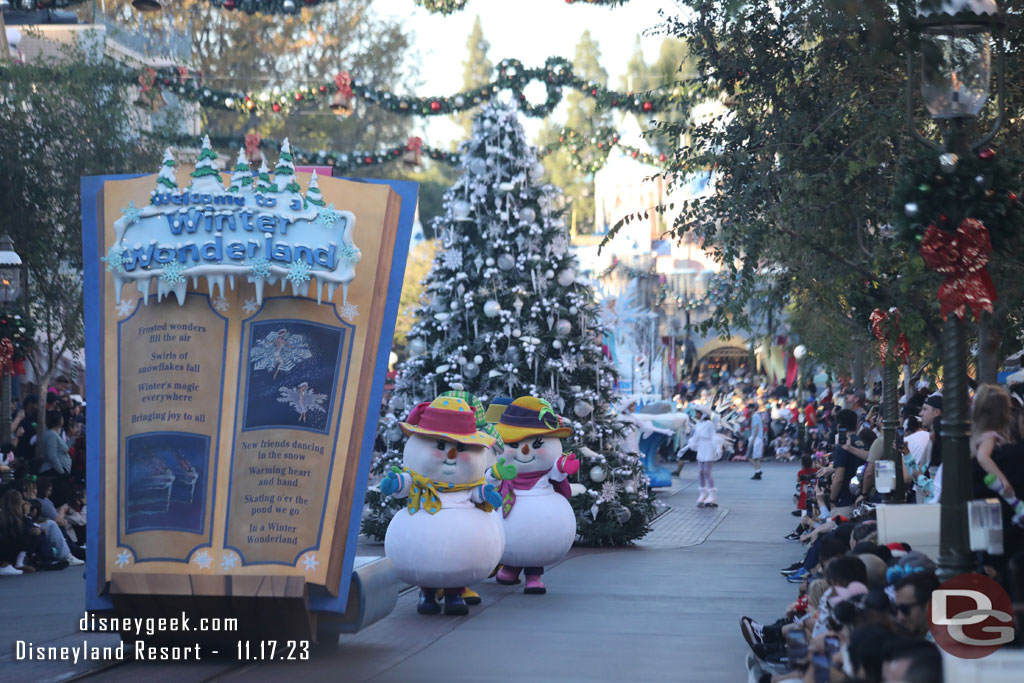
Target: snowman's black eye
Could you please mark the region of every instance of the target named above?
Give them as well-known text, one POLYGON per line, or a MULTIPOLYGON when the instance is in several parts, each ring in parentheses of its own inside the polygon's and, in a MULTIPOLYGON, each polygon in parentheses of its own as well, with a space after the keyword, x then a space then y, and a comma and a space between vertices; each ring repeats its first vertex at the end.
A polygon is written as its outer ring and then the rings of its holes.
POLYGON ((445 447, 445 443, 447 443, 443 440, 438 440, 436 444, 436 449, 442 451, 446 450, 445 447))
POLYGON ((518 442, 516 443, 507 443, 506 441, 506 446, 513 449, 517 449, 518 447, 518 442))
POLYGON ((544 444, 543 439, 538 437, 533 441, 532 448, 535 449, 540 449, 543 445, 544 444))
POLYGON ((465 452, 466 448, 467 448, 465 444, 459 443, 456 446, 456 451, 459 453, 465 452))

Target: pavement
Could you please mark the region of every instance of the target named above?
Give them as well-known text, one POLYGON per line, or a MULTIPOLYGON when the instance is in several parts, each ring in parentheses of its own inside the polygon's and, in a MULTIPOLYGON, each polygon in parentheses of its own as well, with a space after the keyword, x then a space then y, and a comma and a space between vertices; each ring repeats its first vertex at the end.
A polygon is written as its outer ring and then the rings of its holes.
MULTIPOLYGON (((748 650, 738 628, 738 618, 745 613, 759 620, 774 620, 796 596, 796 589, 778 574, 778 568, 791 564, 801 554, 797 544, 781 540, 793 527, 791 500, 797 465, 768 463, 762 481, 750 481, 751 469, 746 463, 717 463, 714 469, 720 507, 696 510, 696 465, 687 465, 680 480, 657 495, 670 507, 655 521, 652 532, 634 547, 610 549, 574 548, 566 559, 545 573, 548 595, 524 595, 520 587, 505 587, 488 580, 476 587, 484 601, 466 617, 425 617, 415 613, 416 591, 404 591, 393 613, 359 633, 343 637, 337 646, 314 646, 310 661, 246 664, 224 659, 177 663, 15 661, 15 640, 42 645, 116 645, 118 637, 77 631, 84 610, 83 574, 78 568, 0 579, 0 680, 43 681, 79 680, 168 682, 308 680, 396 682, 441 681, 673 681, 700 683, 734 683, 747 680, 744 658, 748 650)), ((362 542, 359 554, 383 554, 383 546, 362 542)))

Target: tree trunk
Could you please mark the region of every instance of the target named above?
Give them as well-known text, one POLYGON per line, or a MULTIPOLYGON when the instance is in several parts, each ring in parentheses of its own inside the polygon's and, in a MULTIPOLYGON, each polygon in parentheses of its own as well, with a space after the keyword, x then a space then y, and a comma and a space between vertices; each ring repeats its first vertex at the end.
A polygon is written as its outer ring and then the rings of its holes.
POLYGON ((854 388, 856 390, 865 390, 865 355, 863 346, 857 346, 854 351, 854 355, 852 371, 854 388))
POLYGON ((992 318, 990 314, 984 314, 977 326, 978 334, 977 376, 979 383, 996 383, 999 367, 1002 361, 1001 348, 1001 338, 999 333, 992 323, 992 318))

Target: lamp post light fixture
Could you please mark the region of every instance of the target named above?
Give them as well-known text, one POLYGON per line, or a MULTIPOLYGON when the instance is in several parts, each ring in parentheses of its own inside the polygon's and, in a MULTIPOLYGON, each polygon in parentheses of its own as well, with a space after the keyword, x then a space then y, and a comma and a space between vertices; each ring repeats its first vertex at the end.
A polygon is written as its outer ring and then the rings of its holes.
POLYGON ((798 361, 797 370, 797 389, 796 393, 799 430, 798 453, 800 456, 804 455, 806 447, 806 419, 803 405, 804 399, 804 388, 802 367, 799 362, 806 356, 807 350, 805 345, 801 344, 795 347, 793 351, 794 358, 798 361))
MULTIPOLYGON (((25 269, 21 258, 14 250, 14 245, 10 236, 5 234, 0 239, 0 307, 9 306, 17 303, 21 298, 25 290, 25 269)), ((11 438, 11 372, 4 372, 0 381, 0 443, 8 443, 11 438)))
MULTIPOLYGON (((994 0, 920 0, 916 17, 906 20, 910 42, 907 51, 908 78, 906 100, 908 126, 918 141, 944 153, 945 161, 954 165, 959 157, 978 149, 992 140, 1001 127, 1005 108, 1005 88, 1003 44, 1005 21, 994 0), (975 142, 969 142, 967 129, 980 114, 989 96, 992 71, 993 43, 995 47, 998 102, 995 120, 990 130, 975 142), (928 111, 944 137, 942 145, 922 135, 914 122, 914 61, 919 59, 921 96, 928 111)), ((971 495, 972 475, 969 451, 970 432, 967 375, 967 335, 965 321, 951 314, 944 324, 941 338, 944 380, 942 429, 943 479, 941 506, 939 577, 943 580, 972 570, 967 507, 971 495)))

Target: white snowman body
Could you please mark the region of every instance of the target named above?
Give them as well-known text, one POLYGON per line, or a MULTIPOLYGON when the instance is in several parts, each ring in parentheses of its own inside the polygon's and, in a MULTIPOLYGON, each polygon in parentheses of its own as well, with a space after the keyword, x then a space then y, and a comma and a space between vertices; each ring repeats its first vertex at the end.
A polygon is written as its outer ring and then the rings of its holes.
POLYGON ((529 489, 515 490, 515 502, 509 514, 503 519, 505 547, 500 564, 513 567, 543 567, 560 561, 570 549, 576 535, 576 518, 569 501, 554 489, 552 480, 564 479, 565 475, 557 470, 556 463, 562 455, 561 440, 552 436, 529 437, 518 443, 507 443, 504 455, 506 462, 515 465, 520 474, 541 471, 547 472, 529 489))
MULTIPOLYGON (((503 528, 495 523, 492 515, 477 507, 473 500, 473 489, 438 493, 442 506, 434 515, 421 508, 411 515, 407 509, 399 510, 390 521, 385 538, 385 553, 393 561, 399 579, 413 585, 432 588, 455 588, 470 585, 487 577, 500 560, 504 546, 503 528)), ((488 459, 484 447, 459 444, 436 437, 413 434, 409 439, 403 452, 403 465, 431 480, 454 484, 465 484, 483 479, 488 459)), ((397 497, 407 497, 413 484, 403 477, 402 487, 393 495, 397 497)))

